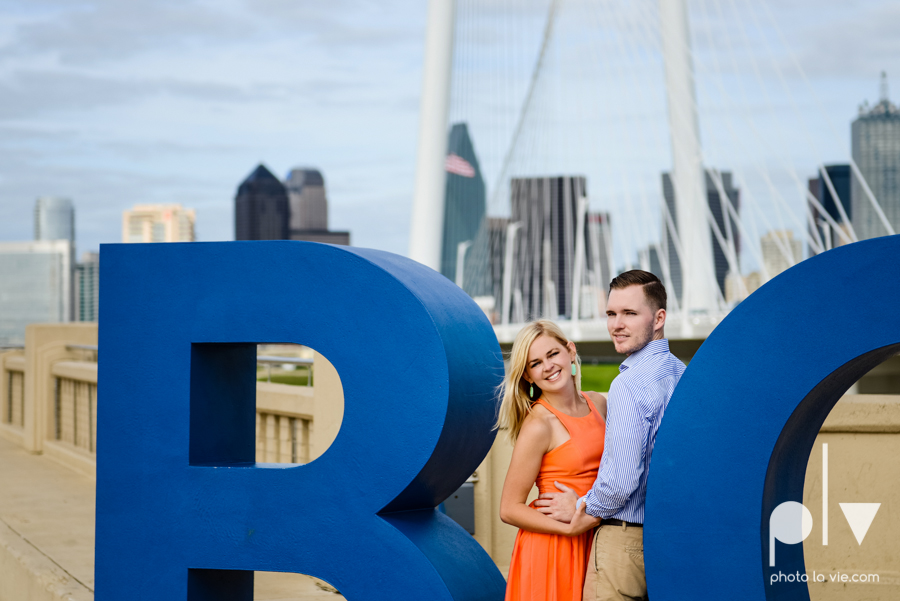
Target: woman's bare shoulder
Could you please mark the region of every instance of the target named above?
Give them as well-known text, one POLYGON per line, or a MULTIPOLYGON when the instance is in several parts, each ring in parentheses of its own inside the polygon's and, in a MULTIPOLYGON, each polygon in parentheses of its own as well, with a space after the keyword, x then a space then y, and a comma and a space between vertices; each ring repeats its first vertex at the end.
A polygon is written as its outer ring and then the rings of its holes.
POLYGON ((603 393, 592 391, 584 391, 588 396, 595 404, 598 402, 606 402, 607 395, 603 393))
POLYGON ((607 413, 607 396, 602 393, 591 391, 584 391, 591 400, 598 411, 605 420, 607 413))
POLYGON ((552 419, 553 420, 557 419, 554 414, 541 404, 535 403, 532 409, 523 422, 522 429, 528 428, 540 430, 547 429, 548 434, 552 419))
MULTIPOLYGON (((544 407, 540 405, 535 405, 530 413, 525 417, 517 439, 517 445, 524 441, 529 446, 533 448, 539 448, 548 447, 551 439, 552 433, 551 419, 556 419, 552 413, 544 407)), ((546 452, 546 448, 542 452, 546 452)))

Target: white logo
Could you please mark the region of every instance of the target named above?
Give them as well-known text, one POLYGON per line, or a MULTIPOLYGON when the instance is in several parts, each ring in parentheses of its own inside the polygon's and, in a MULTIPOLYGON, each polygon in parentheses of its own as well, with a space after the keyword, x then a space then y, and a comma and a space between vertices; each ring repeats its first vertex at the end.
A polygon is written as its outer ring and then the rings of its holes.
MULTIPOLYGON (((778 505, 771 513, 769 527, 769 567, 775 567, 775 539, 786 544, 799 544, 812 532, 813 520, 811 513, 803 504, 792 501, 788 501, 778 505)), ((880 503, 839 503, 841 509, 859 545, 861 544, 880 506, 880 503)), ((822 533, 823 546, 828 544, 828 445, 823 443, 822 448, 823 452, 822 533)))

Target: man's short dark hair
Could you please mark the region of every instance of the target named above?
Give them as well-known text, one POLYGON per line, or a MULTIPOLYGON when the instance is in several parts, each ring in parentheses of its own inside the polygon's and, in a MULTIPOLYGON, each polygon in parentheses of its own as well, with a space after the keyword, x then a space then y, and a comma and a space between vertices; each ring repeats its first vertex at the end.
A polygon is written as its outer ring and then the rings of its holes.
POLYGON ((631 270, 620 274, 611 280, 609 288, 610 292, 615 289, 623 289, 631 286, 638 285, 642 286, 648 303, 653 310, 666 309, 667 305, 667 294, 664 286, 656 275, 646 271, 640 270, 631 270))

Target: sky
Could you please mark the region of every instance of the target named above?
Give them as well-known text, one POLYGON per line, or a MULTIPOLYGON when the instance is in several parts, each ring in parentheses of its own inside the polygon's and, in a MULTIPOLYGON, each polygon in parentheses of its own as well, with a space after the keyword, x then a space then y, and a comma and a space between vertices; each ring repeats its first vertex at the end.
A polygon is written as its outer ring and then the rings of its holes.
MULTIPOLYGON (((202 241, 234 239, 233 202, 237 186, 261 162, 282 178, 293 167, 316 167, 325 174, 332 230, 351 230, 353 244, 406 254, 414 175, 427 3, 420 0, 333 0, 328 3, 292 0, 115 0, 0 0, 0 240, 26 240, 32 237, 34 200, 43 194, 70 197, 76 206, 76 236, 79 253, 121 239, 121 212, 138 203, 175 202, 197 210, 197 237, 202 241)), ((758 129, 763 140, 782 141, 783 158, 806 176, 814 173, 817 162, 841 162, 849 158, 849 124, 862 100, 877 101, 879 71, 896 74, 896 90, 900 83, 900 3, 880 1, 767 0, 771 23, 761 8, 749 14, 745 0, 689 1, 697 61, 701 127, 710 162, 750 172, 756 161, 779 162, 759 149, 739 154, 723 131, 758 129), (739 78, 749 78, 758 63, 770 93, 740 87, 739 78), (810 120, 805 130, 793 129, 798 111, 810 120), (732 62, 725 61, 725 44, 732 44, 732 62), (718 67, 709 49, 719 47, 718 67), (721 83, 733 94, 723 97, 721 83)), ((663 128, 650 126, 666 116, 655 60, 604 59, 604 32, 615 28, 616 2, 567 0, 549 78, 534 101, 545 116, 526 119, 535 140, 552 139, 562 148, 565 134, 597 116, 599 132, 619 115, 652 129, 653 144, 575 153, 598 164, 610 158, 624 162, 652 188, 671 159, 663 128), (604 99, 603 94, 632 73, 652 91, 646 104, 623 95, 604 99), (552 81, 590 83, 573 94, 579 103, 561 102, 552 81), (559 117, 565 124, 555 129, 550 119, 559 117)), ((469 120, 491 192, 520 110, 540 44, 548 2, 539 0, 459 0, 464 17, 457 29, 458 53, 452 117, 469 120), (506 61, 487 65, 475 55, 492 45, 506 61)), ((596 175, 591 204, 604 209, 622 195, 620 185, 596 175)))

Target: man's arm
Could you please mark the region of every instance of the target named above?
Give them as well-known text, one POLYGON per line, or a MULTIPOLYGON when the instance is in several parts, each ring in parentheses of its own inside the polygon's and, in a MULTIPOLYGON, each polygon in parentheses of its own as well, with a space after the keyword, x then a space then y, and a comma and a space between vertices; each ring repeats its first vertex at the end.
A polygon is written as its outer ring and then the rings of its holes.
MULTIPOLYGON (((584 498, 585 512, 594 517, 611 517, 622 508, 639 485, 641 475, 645 468, 643 460, 650 426, 649 422, 644 416, 644 410, 634 391, 620 381, 614 380, 609 395, 604 451, 598 476, 592 488, 584 498)), ((574 491, 556 482, 559 493, 542 493, 535 504, 537 510, 558 521, 570 523, 576 513, 576 504, 579 498, 574 491)))
POLYGON ((615 382, 611 390, 604 450, 597 479, 585 498, 585 511, 590 515, 602 518, 610 518, 623 508, 640 483, 641 476, 646 468, 645 462, 646 448, 650 425, 637 392, 624 383, 620 383, 617 387, 615 382), (613 398, 613 388, 617 394, 613 398))

